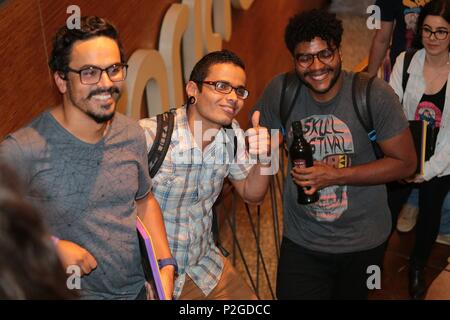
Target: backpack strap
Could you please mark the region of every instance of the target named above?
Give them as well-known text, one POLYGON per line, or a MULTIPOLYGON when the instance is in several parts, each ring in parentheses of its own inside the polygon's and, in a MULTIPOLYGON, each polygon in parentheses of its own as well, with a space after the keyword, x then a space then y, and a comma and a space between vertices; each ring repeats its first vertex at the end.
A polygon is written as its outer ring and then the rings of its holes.
POLYGON ((409 79, 409 74, 407 71, 411 63, 412 59, 414 55, 417 51, 417 49, 411 48, 406 51, 405 54, 403 66, 402 77, 402 82, 403 96, 405 91, 407 83, 409 79))
POLYGON ((374 127, 370 101, 371 90, 371 86, 376 76, 370 77, 368 74, 363 72, 355 73, 352 84, 352 96, 353 106, 358 119, 361 124, 367 133, 367 134, 372 146, 372 148, 377 159, 383 158, 383 153, 381 149, 376 141, 377 137, 376 131, 374 127))
MULTIPOLYGON (((231 124, 229 125, 224 127, 225 132, 228 137, 230 141, 233 141, 233 158, 229 157, 232 159, 232 162, 236 160, 237 151, 238 143, 237 136, 231 124)), ((226 149, 228 154, 231 155, 231 146, 228 144, 226 144, 226 149)))
POLYGON ((302 84, 297 75, 295 71, 291 71, 284 74, 280 100, 280 115, 281 129, 283 137, 285 138, 287 130, 286 129, 286 125, 295 105, 295 101, 296 101, 301 89, 302 84))
POLYGON ((168 111, 163 113, 156 116, 157 123, 156 134, 155 139, 151 148, 148 154, 148 165, 150 177, 153 178, 156 174, 161 166, 164 160, 168 150, 171 141, 171 137, 173 132, 174 126, 174 120, 176 109, 171 109, 168 111))

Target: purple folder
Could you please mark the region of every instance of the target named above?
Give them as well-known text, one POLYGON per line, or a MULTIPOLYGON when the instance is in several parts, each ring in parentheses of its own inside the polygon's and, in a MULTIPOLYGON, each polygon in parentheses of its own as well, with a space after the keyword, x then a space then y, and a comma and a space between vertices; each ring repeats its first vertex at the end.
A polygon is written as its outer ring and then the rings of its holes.
POLYGON ((136 225, 141 255, 141 260, 144 273, 147 282, 150 286, 153 292, 149 295, 158 300, 166 300, 162 284, 161 279, 159 268, 156 257, 153 247, 152 241, 149 233, 142 222, 138 216, 136 225))

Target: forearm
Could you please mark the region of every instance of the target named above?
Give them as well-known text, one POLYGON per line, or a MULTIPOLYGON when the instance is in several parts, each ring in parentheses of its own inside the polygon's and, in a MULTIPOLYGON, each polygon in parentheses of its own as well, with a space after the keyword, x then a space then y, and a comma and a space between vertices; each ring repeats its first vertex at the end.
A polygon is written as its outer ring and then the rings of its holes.
POLYGON ((343 185, 370 185, 383 184, 391 181, 395 181, 401 179, 411 176, 414 172, 416 168, 416 163, 415 159, 402 160, 393 158, 386 157, 372 162, 341 169, 337 169, 336 179, 334 184, 343 185))
POLYGON ((386 55, 387 50, 390 45, 394 22, 392 21, 381 21, 380 29, 377 30, 373 39, 372 44, 370 51, 369 58, 368 73, 371 75, 376 75, 378 70, 386 55))
POLYGON ((262 175, 261 172, 264 168, 268 168, 270 165, 255 164, 252 168, 249 174, 245 180, 243 198, 247 202, 253 204, 260 204, 264 199, 264 197, 267 192, 270 181, 271 175, 262 175))
POLYGON ((172 257, 168 242, 162 212, 160 207, 154 196, 150 193, 147 197, 141 200, 137 201, 138 211, 138 215, 142 221, 144 225, 150 234, 155 251, 157 259, 162 259, 172 257))
POLYGON ((387 50, 389 45, 389 41, 375 39, 373 43, 370 51, 368 67, 368 73, 371 75, 376 75, 386 55, 387 50))

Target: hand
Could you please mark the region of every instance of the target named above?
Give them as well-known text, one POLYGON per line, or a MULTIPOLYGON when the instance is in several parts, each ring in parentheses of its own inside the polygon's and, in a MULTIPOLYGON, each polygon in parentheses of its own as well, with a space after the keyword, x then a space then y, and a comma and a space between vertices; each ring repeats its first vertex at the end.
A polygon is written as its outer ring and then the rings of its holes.
POLYGON ((305 194, 310 195, 314 193, 318 190, 328 186, 338 184, 339 178, 338 171, 339 170, 322 162, 314 161, 314 165, 312 167, 304 168, 294 167, 291 172, 292 177, 295 183, 300 186, 305 188, 304 189, 305 194))
POLYGON ((175 270, 173 266, 169 265, 168 265, 160 269, 161 279, 165 294, 167 299, 171 300, 172 298, 173 300, 174 282, 174 276, 175 270))
POLYGON ((418 184, 424 182, 425 180, 422 175, 418 174, 415 174, 403 180, 406 181, 408 183, 414 183, 418 184))
POLYGON ((251 158, 259 159, 260 163, 266 164, 270 163, 271 158, 270 157, 271 154, 270 149, 271 143, 269 134, 268 129, 264 127, 260 127, 259 123, 260 119, 260 111, 255 111, 252 116, 252 127, 246 131, 246 135, 248 138, 249 150, 249 154, 251 158))
POLYGON ((59 240, 56 245, 57 252, 65 270, 72 265, 77 265, 80 267, 82 276, 88 274, 97 267, 97 262, 93 256, 85 249, 73 242, 68 241, 64 240, 59 240))

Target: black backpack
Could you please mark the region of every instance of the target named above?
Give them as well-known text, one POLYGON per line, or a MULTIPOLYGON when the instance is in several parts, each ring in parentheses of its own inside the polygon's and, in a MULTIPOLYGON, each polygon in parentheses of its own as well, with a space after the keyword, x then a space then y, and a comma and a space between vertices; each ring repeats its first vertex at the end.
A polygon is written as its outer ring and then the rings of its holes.
MULTIPOLYGON (((367 73, 359 72, 354 75, 352 86, 352 99, 355 112, 359 121, 365 130, 371 143, 376 158, 379 159, 383 157, 383 153, 377 142, 376 143, 377 137, 374 127, 370 103, 370 89, 375 77, 370 77, 367 73)), ((286 135, 286 123, 295 106, 295 103, 300 92, 302 84, 294 70, 284 75, 280 99, 280 111, 281 129, 284 139, 286 135)))

